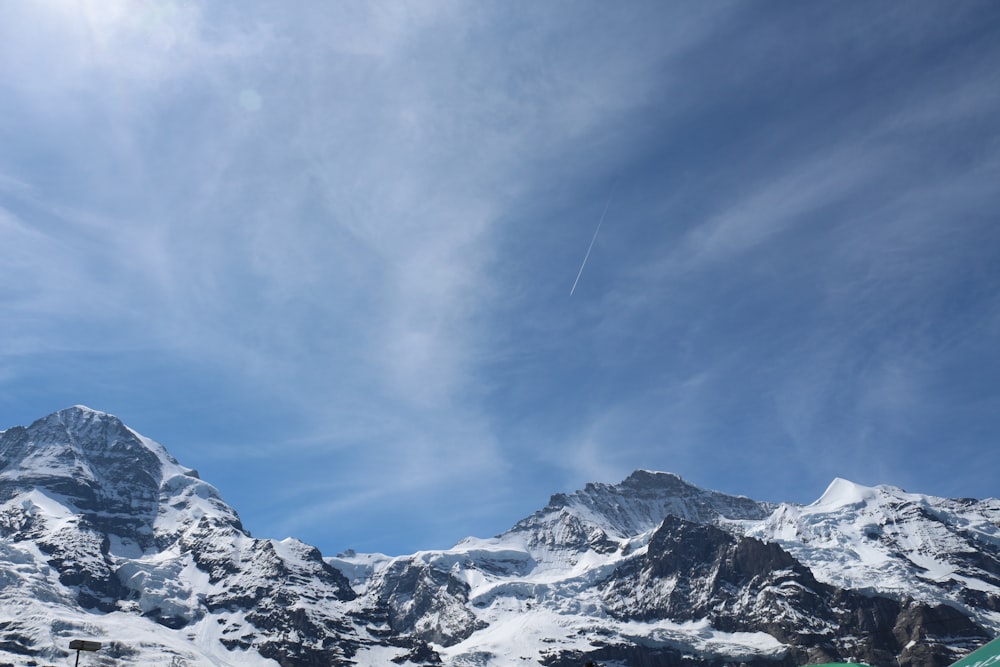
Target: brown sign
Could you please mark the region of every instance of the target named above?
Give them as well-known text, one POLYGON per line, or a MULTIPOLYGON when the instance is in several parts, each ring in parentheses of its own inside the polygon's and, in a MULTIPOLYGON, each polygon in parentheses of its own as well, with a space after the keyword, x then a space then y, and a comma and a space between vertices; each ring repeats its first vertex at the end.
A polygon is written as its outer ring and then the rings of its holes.
POLYGON ((101 647, 101 643, 99 642, 80 640, 71 640, 69 647, 71 650, 84 651, 98 651, 101 647))

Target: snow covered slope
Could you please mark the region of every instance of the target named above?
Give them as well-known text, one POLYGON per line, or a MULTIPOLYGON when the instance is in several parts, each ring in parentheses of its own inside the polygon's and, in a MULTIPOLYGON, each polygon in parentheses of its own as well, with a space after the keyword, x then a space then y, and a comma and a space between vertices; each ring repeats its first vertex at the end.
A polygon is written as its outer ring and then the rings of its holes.
POLYGON ((940 667, 1000 632, 1000 500, 941 499, 883 486, 870 488, 837 479, 813 505, 774 505, 700 489, 671 474, 639 470, 618 484, 593 483, 574 493, 554 495, 548 505, 492 539, 467 538, 452 548, 397 557, 349 553, 330 559, 302 541, 254 539, 213 487, 155 443, 109 415, 78 406, 0 433, 0 666, 68 664, 71 638, 104 642, 90 664, 121 665, 438 665, 451 667, 525 665, 576 666, 592 659, 603 665, 786 667, 853 658, 880 667, 940 667))
POLYGON ((495 539, 466 539, 450 550, 424 552, 392 559, 353 554, 328 560, 351 577, 362 607, 387 610, 387 621, 393 632, 415 635, 433 644, 446 665, 546 664, 573 665, 588 659, 621 664, 736 663, 782 665, 854 658, 876 665, 942 665, 1000 630, 997 557, 998 501, 943 500, 882 487, 872 489, 837 480, 813 506, 771 505, 700 489, 671 474, 638 471, 618 485, 592 484, 574 494, 554 496, 548 505, 495 539))
POLYGON ((783 505, 766 520, 747 533, 779 544, 813 570, 821 580, 841 588, 876 591, 894 596, 946 603, 974 617, 981 625, 1000 632, 1000 500, 946 499, 911 493, 889 486, 865 487, 837 478, 818 501, 808 506, 783 505))
POLYGON ((356 596, 341 573, 325 562, 318 550, 295 540, 257 540, 244 531, 236 512, 222 501, 214 487, 199 479, 197 473, 178 464, 160 445, 132 431, 114 417, 78 405, 46 417, 26 428, 16 427, 0 433, 0 643, 0 662, 20 663, 27 657, 63 663, 71 638, 90 638, 106 643, 100 658, 130 664, 163 665, 234 665, 349 664, 355 648, 375 641, 347 618, 345 606, 356 596))

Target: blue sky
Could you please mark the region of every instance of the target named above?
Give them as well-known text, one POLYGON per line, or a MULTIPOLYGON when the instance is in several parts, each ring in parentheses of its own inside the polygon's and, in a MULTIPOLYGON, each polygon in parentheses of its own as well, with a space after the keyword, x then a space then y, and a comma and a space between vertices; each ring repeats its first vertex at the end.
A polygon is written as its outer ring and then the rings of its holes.
POLYGON ((48 0, 0 5, 0 429, 79 403, 117 415, 215 484, 257 537, 299 537, 331 555, 346 548, 401 554, 503 531, 558 492, 621 479, 637 467, 676 472, 697 485, 766 500, 812 502, 835 476, 943 496, 996 497, 1000 452, 1000 5, 994 2, 818 3, 523 2, 297 3, 48 0), (594 245, 572 296, 571 290, 592 239, 594 245))

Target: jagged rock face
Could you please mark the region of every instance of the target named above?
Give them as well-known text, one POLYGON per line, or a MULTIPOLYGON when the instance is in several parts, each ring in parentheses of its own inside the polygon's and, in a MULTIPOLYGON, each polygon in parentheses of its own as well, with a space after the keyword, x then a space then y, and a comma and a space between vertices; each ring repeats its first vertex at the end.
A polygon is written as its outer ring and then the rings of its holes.
POLYGON ((651 538, 647 552, 624 563, 601 585, 609 611, 624 618, 693 620, 708 619, 714 628, 729 632, 764 632, 790 646, 799 665, 816 656, 839 661, 852 657, 874 664, 891 664, 897 655, 906 655, 911 665, 935 665, 948 654, 941 639, 973 641, 988 639, 988 634, 963 615, 944 605, 933 606, 835 588, 817 581, 812 572, 777 544, 764 542, 752 537, 737 537, 713 527, 668 517, 651 538), (915 655, 906 647, 920 635, 924 652, 915 655))
POLYGON ((428 642, 450 646, 468 637, 475 631, 484 627, 467 607, 469 600, 469 585, 453 576, 448 572, 421 561, 401 560, 391 564, 372 592, 375 601, 374 608, 384 607, 388 612, 389 625, 397 634, 412 635, 428 642))
POLYGON ((88 410, 68 409, 39 420, 27 428, 15 427, 0 434, 0 502, 6 501, 26 490, 36 489, 63 497, 75 508, 110 533, 134 540, 144 547, 151 545, 151 526, 157 514, 162 470, 161 460, 137 436, 115 418, 88 410))
POLYGON ((74 504, 84 510, 118 513, 127 509, 132 514, 149 510, 157 495, 162 469, 159 457, 118 419, 105 414, 80 408, 70 408, 36 421, 29 427, 15 427, 2 432, 3 447, 0 462, 0 478, 11 480, 15 471, 18 483, 62 493, 74 500, 74 504))
POLYGON ((964 499, 955 500, 912 494, 890 487, 866 488, 837 479, 819 501, 808 506, 782 505, 766 520, 751 528, 747 533, 781 545, 831 584, 849 590, 879 590, 898 598, 910 597, 941 602, 956 607, 985 627, 996 627, 1000 593, 1000 502, 994 499, 980 501, 964 499))
POLYGON ((605 530, 583 520, 569 509, 550 503, 546 510, 518 523, 512 532, 524 534, 528 548, 539 551, 572 550, 578 552, 595 551, 599 553, 608 553, 620 548, 620 543, 610 537, 605 530))
MULTIPOLYGON (((773 615, 782 610, 800 610, 812 619, 823 607, 816 590, 821 588, 809 571, 778 546, 750 538, 737 538, 717 528, 692 523, 676 517, 667 517, 653 535, 645 553, 628 560, 613 573, 605 597, 609 610, 625 618, 673 618, 679 620, 735 618, 752 611, 773 615)), ((749 628, 732 626, 723 629, 741 630, 749 628)))
MULTIPOLYGON (((256 540, 245 531, 235 511, 223 502, 214 488, 175 461, 159 445, 135 433, 113 416, 78 407, 57 412, 25 428, 17 427, 0 433, 0 518, 1 558, 24 561, 35 547, 44 561, 22 576, 7 578, 42 592, 41 600, 70 602, 92 612, 132 614, 173 630, 207 625, 223 650, 251 650, 282 665, 350 664, 350 654, 367 640, 356 632, 342 606, 356 596, 344 576, 325 561, 317 549, 293 540, 256 540)), ((0 606, 23 604, 18 589, 0 588, 0 606)), ((13 643, 27 631, 11 627, 7 634, 0 628, 0 642, 13 643)))
POLYGON ((0 433, 0 662, 65 663, 68 636, 135 637, 129 645, 109 641, 104 657, 129 663, 266 667, 400 664, 489 667, 514 664, 580 665, 586 662, 653 667, 785 667, 852 658, 881 667, 941 667, 1000 630, 1000 500, 948 500, 836 480, 819 501, 808 506, 767 504, 697 488, 673 474, 638 471, 619 484, 591 484, 572 494, 555 494, 548 505, 493 539, 466 539, 451 549, 394 558, 351 553, 329 559, 302 542, 255 539, 210 484, 112 416, 78 406, 0 433))
MULTIPOLYGON (((372 570, 366 602, 372 609, 381 604, 407 617, 407 628, 434 622, 439 611, 456 609, 461 599, 446 592, 455 580, 470 582, 468 601, 485 638, 519 614, 542 626, 554 613, 560 620, 554 636, 537 636, 539 662, 554 665, 580 665, 588 659, 634 665, 788 665, 855 659, 881 666, 940 667, 1000 629, 1000 617, 990 605, 1000 588, 995 585, 995 559, 1000 512, 995 501, 952 501, 908 494, 893 488, 866 489, 838 480, 814 506, 767 505, 697 489, 673 475, 639 471, 617 486, 592 484, 573 494, 554 496, 548 505, 493 540, 468 540, 447 551, 394 560, 392 566, 372 570), (946 566, 954 577, 967 577, 968 587, 923 580, 933 569, 946 566), (415 570, 421 573, 422 598, 435 604, 413 605, 415 570), (406 595, 373 598, 373 590, 405 591, 406 595)), ((452 664, 491 664, 497 654, 475 648, 478 628, 450 652, 452 664)))
POLYGON ((698 523, 721 525, 762 520, 770 514, 774 505, 701 489, 672 474, 637 471, 617 485, 592 483, 570 495, 554 494, 546 507, 518 523, 510 532, 525 534, 539 546, 575 547, 579 549, 610 550, 618 546, 615 542, 653 530, 667 516, 674 516, 698 523))
POLYGON ((931 665, 946 665, 957 660, 991 636, 973 623, 966 615, 947 605, 929 605, 908 600, 895 620, 892 633, 898 645, 902 648, 897 657, 897 664, 901 667, 919 667, 931 665))

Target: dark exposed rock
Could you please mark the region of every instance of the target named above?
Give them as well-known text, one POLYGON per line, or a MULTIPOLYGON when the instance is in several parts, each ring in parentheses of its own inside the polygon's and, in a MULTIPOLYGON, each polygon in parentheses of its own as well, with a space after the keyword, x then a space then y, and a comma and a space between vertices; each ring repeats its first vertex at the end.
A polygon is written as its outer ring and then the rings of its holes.
MULTIPOLYGON (((369 646, 394 664, 442 665, 436 646, 455 647, 487 626, 481 619, 542 609, 579 623, 562 638, 544 638, 543 664, 559 667, 594 663, 651 667, 783 667, 856 658, 879 667, 941 667, 983 642, 1000 603, 1000 549, 997 501, 945 500, 882 491, 876 512, 866 512, 862 502, 876 491, 862 491, 847 543, 885 554, 886 562, 907 572, 923 596, 906 597, 906 587, 852 589, 808 558, 845 522, 841 515, 808 524, 794 506, 777 506, 700 489, 671 474, 638 471, 618 485, 592 484, 572 494, 555 494, 548 505, 493 541, 469 541, 467 548, 366 561, 352 552, 327 562, 316 548, 294 541, 255 540, 213 487, 112 416, 76 407, 0 434, 0 536, 20 561, 0 573, 0 595, 36 585, 31 576, 48 577, 44 594, 93 618, 111 611, 134 614, 173 631, 209 627, 220 633, 222 646, 257 653, 285 667, 357 664, 369 646), (685 623, 706 633, 751 633, 765 648, 732 642, 699 641, 697 631, 669 629, 685 623), (628 629, 665 622, 669 631, 649 634, 628 629), (361 599, 334 562, 343 563, 363 594, 361 599), (746 526, 770 522, 773 531, 751 533, 746 526), (933 577, 943 563, 953 575, 933 577), (936 538, 948 548, 934 554, 936 538)), ((41 646, 29 627, 0 620, 0 649, 43 663, 66 652, 41 646)), ((496 664, 514 658, 474 646, 452 664, 496 664)), ((76 630, 52 624, 53 637, 76 630)))
POLYGON ((394 632, 401 634, 410 634, 422 640, 448 646, 465 639, 482 626, 468 607, 468 585, 446 572, 419 561, 402 560, 393 564, 377 588, 374 597, 387 611, 387 619, 394 632))
POLYGON ((622 664, 631 667, 732 667, 737 664, 741 667, 794 667, 799 664, 791 655, 772 660, 744 660, 736 663, 729 657, 700 656, 674 648, 644 646, 640 644, 615 644, 599 647, 586 653, 577 651, 559 652, 551 654, 542 661, 548 667, 579 667, 589 662, 599 665, 606 664, 622 664))
POLYGON ((765 632, 794 648, 792 655, 803 663, 818 656, 827 661, 854 658, 876 665, 893 665, 897 655, 911 667, 936 667, 950 662, 954 652, 934 638, 974 642, 990 635, 955 608, 898 601, 885 596, 860 594, 818 582, 809 570, 778 545, 747 537, 737 537, 716 528, 668 516, 650 540, 647 553, 627 561, 602 583, 602 594, 611 612, 620 618, 644 620, 667 618, 678 620, 710 619, 713 627, 726 632, 765 632))
MULTIPOLYGON (((14 541, 33 540, 81 608, 98 612, 120 611, 126 601, 136 613, 175 631, 217 610, 240 612, 259 652, 288 665, 348 664, 356 631, 343 617, 315 610, 349 600, 356 596, 344 576, 328 564, 316 548, 292 541, 283 545, 280 554, 271 540, 256 540, 244 531, 236 513, 221 500, 216 490, 112 416, 82 408, 71 408, 46 417, 26 428, 16 427, 0 434, 0 471, 17 470, 0 481, 0 499, 26 498, 22 503, 9 504, 0 515, 0 535, 14 541), (190 583, 177 578, 187 559, 207 574, 217 593, 193 596, 190 583), (70 515, 50 525, 29 494, 39 493, 64 505, 70 515), (112 552, 112 539, 134 553, 156 551, 169 556, 146 564, 112 552), (311 639, 305 643, 290 637, 289 631, 311 639)), ((243 648, 251 646, 241 638, 225 637, 223 644, 243 648)), ((0 640, 13 647, 15 634, 2 633, 0 640)))
POLYGON ((546 507, 516 524, 510 534, 524 533, 538 544, 559 544, 563 547, 591 548, 601 553, 606 553, 620 546, 615 540, 642 533, 656 527, 665 516, 675 516, 700 523, 715 524, 730 520, 759 520, 767 516, 774 506, 747 498, 703 490, 672 474, 639 470, 617 485, 591 483, 573 494, 554 494, 546 507), (571 510, 578 506, 597 516, 605 517, 612 534, 595 526, 584 524, 571 510), (557 535, 552 532, 553 516, 564 517, 557 535))

